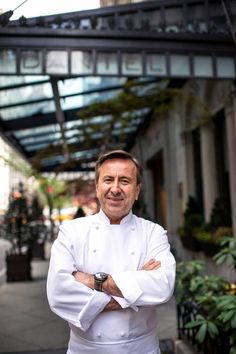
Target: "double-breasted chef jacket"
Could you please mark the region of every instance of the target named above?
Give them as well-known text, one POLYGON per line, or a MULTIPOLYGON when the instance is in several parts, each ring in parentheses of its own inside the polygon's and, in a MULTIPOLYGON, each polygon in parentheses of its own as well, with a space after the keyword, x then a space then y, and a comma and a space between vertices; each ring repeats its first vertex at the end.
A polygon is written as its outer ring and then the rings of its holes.
POLYGON ((171 253, 166 231, 159 225, 152 222, 136 216, 131 212, 123 218, 119 225, 110 224, 109 220, 101 209, 97 214, 64 222, 60 229, 59 234, 52 247, 47 282, 47 293, 49 304, 53 312, 68 322, 70 327, 70 337, 67 354, 160 354, 157 334, 157 320, 154 306, 168 301, 173 293, 175 278, 175 259, 171 253), (100 271, 110 274, 125 298, 113 296, 117 300, 123 309, 111 311, 102 311, 112 296, 89 288, 74 279, 72 273, 77 270, 87 273, 93 274, 100 271), (161 267, 156 270, 145 271, 140 269, 151 258, 161 261, 161 267))

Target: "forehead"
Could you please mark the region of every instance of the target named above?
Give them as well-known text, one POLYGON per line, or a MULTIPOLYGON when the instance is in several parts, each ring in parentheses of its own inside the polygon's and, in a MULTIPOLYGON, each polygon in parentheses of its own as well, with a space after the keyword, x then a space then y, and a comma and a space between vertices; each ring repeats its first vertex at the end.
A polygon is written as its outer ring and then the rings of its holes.
POLYGON ((128 159, 116 158, 111 158, 113 159, 108 159, 105 161, 103 163, 100 167, 100 173, 103 174, 118 174, 116 173, 123 174, 127 174, 131 175, 136 174, 137 171, 136 166, 133 161, 132 161, 128 159))

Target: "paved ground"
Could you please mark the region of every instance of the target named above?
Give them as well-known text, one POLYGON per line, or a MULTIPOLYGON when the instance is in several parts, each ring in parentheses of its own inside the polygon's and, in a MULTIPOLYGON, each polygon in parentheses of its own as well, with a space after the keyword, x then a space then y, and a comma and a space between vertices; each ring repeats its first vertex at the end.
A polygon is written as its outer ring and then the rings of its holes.
MULTIPOLYGON (((27 354, 65 354, 69 333, 67 324, 51 312, 48 307, 45 290, 48 265, 48 261, 37 260, 33 262, 33 282, 27 282, 8 283, 0 285, 0 354, 10 354, 16 353, 27 354)), ((159 325, 158 334, 161 341, 161 346, 164 353, 171 353, 171 339, 177 338, 176 313, 174 299, 167 304, 159 306, 157 313, 159 320, 159 325)))

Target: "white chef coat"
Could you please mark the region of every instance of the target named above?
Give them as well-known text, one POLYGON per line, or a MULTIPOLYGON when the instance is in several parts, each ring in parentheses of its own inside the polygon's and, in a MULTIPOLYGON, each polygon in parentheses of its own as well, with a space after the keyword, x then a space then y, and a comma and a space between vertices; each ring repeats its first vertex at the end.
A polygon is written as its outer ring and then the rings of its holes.
POLYGON ((50 307, 56 314, 68 322, 71 330, 67 354, 160 354, 159 345, 156 333, 156 315, 154 306, 168 301, 173 293, 175 278, 175 261, 170 249, 165 229, 157 224, 134 215, 130 212, 118 225, 110 224, 109 218, 101 211, 97 214, 64 222, 60 229, 59 234, 52 247, 47 283, 47 294, 50 307), (110 274, 125 298, 114 297, 122 307, 120 310, 101 312, 112 297, 104 293, 91 289, 75 280, 72 273, 77 270, 92 274, 101 271, 110 274), (151 258, 161 261, 161 266, 158 270, 145 271, 140 269, 151 258))

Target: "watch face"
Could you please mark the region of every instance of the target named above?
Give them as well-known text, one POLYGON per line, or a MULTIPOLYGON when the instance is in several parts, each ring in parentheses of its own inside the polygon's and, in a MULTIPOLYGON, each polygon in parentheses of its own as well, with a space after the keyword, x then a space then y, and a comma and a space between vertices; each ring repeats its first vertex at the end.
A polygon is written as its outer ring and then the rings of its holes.
POLYGON ((101 281, 102 282, 106 280, 108 276, 109 275, 103 272, 99 272, 95 274, 95 278, 97 281, 101 281))

